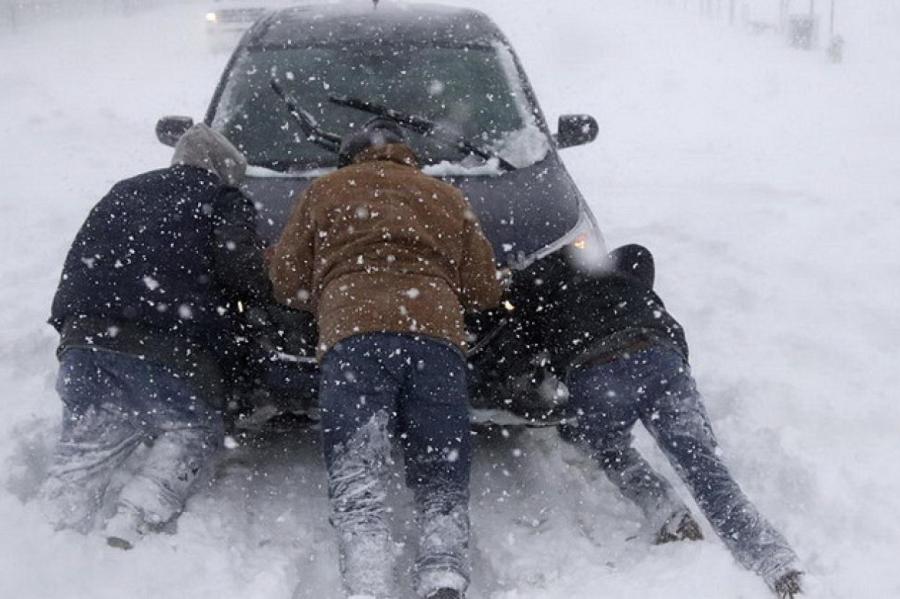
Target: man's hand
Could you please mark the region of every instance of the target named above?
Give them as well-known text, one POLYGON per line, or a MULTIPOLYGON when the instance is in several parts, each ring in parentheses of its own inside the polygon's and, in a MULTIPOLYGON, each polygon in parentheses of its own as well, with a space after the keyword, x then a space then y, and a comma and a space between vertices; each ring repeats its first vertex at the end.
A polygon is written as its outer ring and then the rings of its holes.
POLYGON ((497 270, 497 279, 504 292, 507 293, 509 292, 512 286, 513 282, 513 272, 511 268, 505 267, 497 270))

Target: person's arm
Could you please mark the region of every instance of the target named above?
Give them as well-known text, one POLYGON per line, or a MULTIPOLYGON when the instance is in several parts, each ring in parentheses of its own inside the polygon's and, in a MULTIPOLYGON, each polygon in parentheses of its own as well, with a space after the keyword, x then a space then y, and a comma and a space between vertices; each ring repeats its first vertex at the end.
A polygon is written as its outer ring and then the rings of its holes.
POLYGON ((257 212, 251 201, 238 190, 233 188, 226 188, 221 192, 214 204, 215 224, 213 235, 213 257, 216 278, 233 299, 259 306, 270 304, 272 300, 272 288, 266 272, 263 257, 263 245, 256 229, 257 212))
POLYGON ((462 236, 463 242, 463 253, 460 269, 461 302, 466 310, 471 311, 484 310, 498 306, 504 294, 499 278, 492 246, 483 233, 475 215, 466 202, 465 217, 462 236))
POLYGON ((315 227, 309 207, 310 192, 316 185, 312 185, 299 199, 277 244, 267 252, 269 277, 273 285, 275 299, 286 306, 298 309, 310 309, 310 300, 312 295, 314 272, 315 227))

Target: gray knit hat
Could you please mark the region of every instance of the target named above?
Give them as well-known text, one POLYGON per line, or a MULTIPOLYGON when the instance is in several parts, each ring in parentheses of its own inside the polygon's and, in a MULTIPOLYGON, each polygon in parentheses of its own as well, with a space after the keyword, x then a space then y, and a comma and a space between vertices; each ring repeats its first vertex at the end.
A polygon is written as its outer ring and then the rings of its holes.
POLYGON ((219 177, 225 185, 239 186, 243 179, 246 171, 247 161, 243 155, 222 135, 201 122, 193 126, 181 137, 176 145, 171 165, 186 165, 204 169, 213 173, 219 177))

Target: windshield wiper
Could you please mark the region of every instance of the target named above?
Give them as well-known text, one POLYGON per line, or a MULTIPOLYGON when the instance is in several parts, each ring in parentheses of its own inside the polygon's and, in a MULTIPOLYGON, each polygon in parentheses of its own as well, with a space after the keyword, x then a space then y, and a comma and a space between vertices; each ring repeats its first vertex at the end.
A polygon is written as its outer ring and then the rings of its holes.
POLYGON ((326 131, 321 128, 313 115, 297 105, 276 80, 272 78, 270 85, 275 94, 283 101, 289 112, 298 123, 307 140, 335 154, 339 154, 341 143, 341 136, 326 131))
POLYGON ((436 123, 426 118, 406 113, 371 102, 343 95, 329 95, 329 101, 338 105, 355 109, 375 115, 392 119, 402 126, 424 136, 432 135, 442 138, 450 143, 459 151, 465 154, 472 154, 487 160, 495 159, 502 170, 509 172, 518 169, 497 153, 474 142, 445 129, 436 123))

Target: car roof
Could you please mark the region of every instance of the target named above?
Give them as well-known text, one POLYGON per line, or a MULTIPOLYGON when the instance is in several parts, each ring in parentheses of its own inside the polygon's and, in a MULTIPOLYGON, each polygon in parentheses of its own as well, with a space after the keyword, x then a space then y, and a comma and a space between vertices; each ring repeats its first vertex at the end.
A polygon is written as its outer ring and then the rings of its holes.
POLYGON ((339 43, 370 44, 402 44, 421 45, 482 46, 505 41, 504 36, 490 18, 476 10, 430 4, 380 4, 376 10, 370 5, 351 4, 310 4, 275 11, 255 25, 249 34, 245 45, 253 47, 303 47, 339 43))

